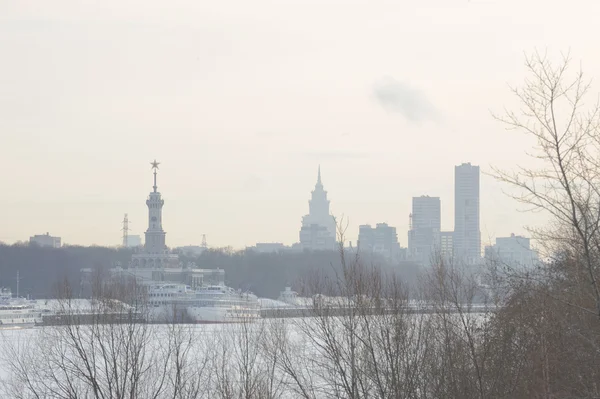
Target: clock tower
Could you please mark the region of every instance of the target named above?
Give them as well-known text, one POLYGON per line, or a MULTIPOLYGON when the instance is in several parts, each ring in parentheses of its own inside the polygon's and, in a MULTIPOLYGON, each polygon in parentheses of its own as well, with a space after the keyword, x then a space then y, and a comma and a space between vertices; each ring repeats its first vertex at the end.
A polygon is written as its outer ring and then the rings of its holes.
POLYGON ((154 181, 153 190, 150 194, 146 202, 148 209, 148 228, 145 234, 145 252, 149 254, 160 254, 165 252, 166 248, 165 239, 166 233, 162 227, 162 208, 164 204, 164 201, 161 197, 161 193, 157 191, 157 172, 160 163, 155 160, 151 164, 154 176, 154 181))

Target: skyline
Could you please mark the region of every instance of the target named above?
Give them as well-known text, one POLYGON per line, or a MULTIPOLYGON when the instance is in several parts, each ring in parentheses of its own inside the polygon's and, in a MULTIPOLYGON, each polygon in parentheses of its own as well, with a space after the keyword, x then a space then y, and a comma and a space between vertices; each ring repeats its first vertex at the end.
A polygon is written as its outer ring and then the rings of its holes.
POLYGON ((518 212, 518 205, 502 194, 502 186, 486 175, 492 165, 510 170, 533 163, 525 154, 534 143, 522 133, 506 130, 490 114, 516 105, 507 85, 521 86, 526 75, 523 53, 546 48, 554 56, 571 49, 574 69, 581 63, 588 77, 600 68, 594 29, 600 4, 591 0, 556 4, 535 0, 525 3, 514 0, 454 2, 438 0, 416 4, 390 3, 382 0, 345 2, 330 0, 274 3, 264 0, 250 3, 230 0, 216 5, 177 0, 166 11, 161 2, 124 0, 117 7, 59 1, 50 3, 14 2, 0 3, 0 83, 4 89, 0 95, 0 189, 0 241, 10 243, 49 231, 71 244, 117 245, 124 212, 130 215, 132 234, 143 234, 145 222, 144 201, 151 183, 142 165, 157 156, 164 165, 161 187, 166 202, 164 226, 171 246, 197 244, 206 233, 209 245, 241 248, 259 242, 295 242, 316 176, 317 164, 321 164, 333 215, 350 217, 348 238, 355 243, 359 224, 386 222, 397 229, 400 242, 406 247, 411 197, 425 195, 441 197, 442 230, 453 230, 453 167, 466 161, 481 167, 481 233, 484 246, 498 236, 527 235, 523 226, 544 224, 544 215, 518 212))
MULTIPOLYGON (((162 162, 159 162, 155 159, 150 162, 151 167, 150 169, 153 176, 153 184, 146 200, 146 206, 151 206, 148 204, 158 198, 158 202, 162 202, 160 208, 162 208, 162 204, 165 200, 161 200, 162 194, 157 183, 157 173, 162 162)), ((412 209, 409 214, 409 216, 414 213, 414 199, 433 199, 437 200, 439 204, 444 203, 440 197, 431 197, 428 195, 420 195, 422 196, 412 198, 412 209)), ((321 171, 321 167, 319 163, 317 171, 317 175, 315 189, 323 190, 324 185, 322 182, 321 171)), ((162 217, 160 216, 157 218, 152 218, 152 220, 159 223, 158 229, 160 230, 164 244, 164 236, 167 232, 162 229, 162 217)), ((147 238, 148 233, 151 229, 146 229, 139 233, 137 231, 129 229, 130 235, 134 235, 141 236, 145 234, 147 238)), ((292 242, 276 241, 269 241, 272 243, 281 242, 286 245, 290 245, 295 243, 299 243, 300 239, 292 242)), ((398 239, 401 247, 408 247, 408 238, 405 245, 402 245, 403 243, 399 233, 398 239)), ((471 163, 463 163, 459 165, 456 165, 455 168, 463 167, 467 166, 471 167, 471 163)), ((347 237, 352 237, 354 233, 348 231, 347 237)), ((169 245, 167 241, 167 247, 176 247, 182 245, 169 245)), ((258 241, 252 244, 261 243, 268 243, 265 241, 258 241)), ((479 165, 473 165, 473 167, 479 171, 479 165)), ((487 242, 482 242, 482 248, 488 244, 487 242)), ((128 227, 131 222, 128 217, 128 212, 126 216, 128 219, 128 227)), ((314 201, 314 189, 311 193, 314 201)), ((356 233, 357 238, 353 241, 355 244, 358 237, 358 233, 356 233)), ((228 245, 215 246, 218 247, 228 247, 228 245)), ((361 223, 359 226, 372 223, 361 223)), ((194 242, 189 245, 197 245, 198 243, 194 242)), ((77 245, 76 243, 64 243, 66 244, 77 245)), ((443 223, 440 231, 444 231, 443 223)), ((152 215, 153 210, 150 210, 150 218, 152 215)), ((377 222, 374 224, 381 223, 388 223, 385 221, 383 222, 377 222)), ((325 195, 325 200, 327 191, 324 191, 325 195)), ((303 219, 309 216, 303 216, 302 219, 303 219)), ((301 221, 300 226, 304 225, 301 221)), ((456 180, 454 183, 456 189, 456 180)), ((489 246, 493 243, 491 240, 489 246)), ((115 246, 115 244, 106 246, 115 246)), ((330 208, 328 204, 326 208, 330 208)), ((163 212, 159 210, 159 214, 163 212)), ((330 201, 326 200, 327 204, 330 201)), ((201 236, 205 234, 207 233, 202 233, 201 236)), ((407 229, 407 236, 409 233, 407 229)), ((252 245, 245 245, 248 247, 252 245)), ((309 206, 311 201, 309 200, 309 206)), ((397 226, 391 226, 395 228, 397 226)), ((25 241, 24 239, 19 241, 25 241)), ((116 246, 120 246, 118 243, 116 246)), ((98 245, 94 243, 93 245, 98 245)), ((147 242, 147 239, 144 241, 147 242)))

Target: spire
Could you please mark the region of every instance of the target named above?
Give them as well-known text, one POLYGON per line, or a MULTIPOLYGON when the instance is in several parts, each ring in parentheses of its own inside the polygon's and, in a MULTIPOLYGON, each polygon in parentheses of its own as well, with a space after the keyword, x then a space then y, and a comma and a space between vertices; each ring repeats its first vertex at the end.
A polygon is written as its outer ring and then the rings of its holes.
POLYGON ((319 163, 318 170, 318 179, 317 184, 321 184, 322 186, 321 177, 321 172, 320 165, 319 163))
POLYGON ((154 175, 154 182, 153 189, 156 194, 157 191, 157 171, 159 168, 160 163, 155 160, 151 163, 154 175))

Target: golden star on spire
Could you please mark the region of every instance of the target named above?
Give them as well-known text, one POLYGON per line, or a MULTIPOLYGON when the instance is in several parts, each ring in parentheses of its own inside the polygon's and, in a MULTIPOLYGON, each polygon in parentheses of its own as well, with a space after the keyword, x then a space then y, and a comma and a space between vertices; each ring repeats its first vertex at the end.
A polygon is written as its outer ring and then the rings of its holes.
POLYGON ((155 160, 152 162, 151 163, 152 169, 159 169, 159 167, 160 163, 155 160))

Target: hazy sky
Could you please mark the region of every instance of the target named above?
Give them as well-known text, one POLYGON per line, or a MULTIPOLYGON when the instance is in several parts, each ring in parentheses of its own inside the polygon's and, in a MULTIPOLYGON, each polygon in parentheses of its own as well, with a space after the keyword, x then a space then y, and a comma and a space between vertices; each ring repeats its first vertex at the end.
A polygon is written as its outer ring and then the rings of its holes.
MULTIPOLYGON (((159 188, 165 200, 163 218, 169 245, 199 244, 204 233, 210 245, 241 247, 259 242, 295 242, 320 163, 334 214, 349 217, 349 240, 356 240, 358 224, 386 222, 397 227, 401 244, 405 246, 412 197, 424 194, 441 197, 443 230, 453 229, 453 165, 469 161, 489 171, 491 164, 508 168, 528 163, 525 152, 532 144, 520 133, 508 132, 489 115, 515 103, 506 84, 518 85, 524 79, 523 52, 539 48, 555 53, 568 50, 590 76, 600 74, 598 39, 599 1, 508 0, 364 1, 339 0, 137 1, 50 1, 2 0, 0 4, 0 241, 13 242, 47 231, 71 244, 119 244, 122 215, 128 212, 133 234, 141 234, 148 227, 145 199, 153 184, 149 161, 160 160, 159 188)), ((523 225, 539 223, 543 216, 519 213, 492 178, 481 176, 482 239, 524 232, 523 225)))

